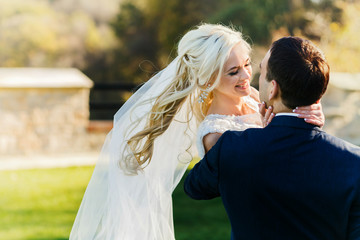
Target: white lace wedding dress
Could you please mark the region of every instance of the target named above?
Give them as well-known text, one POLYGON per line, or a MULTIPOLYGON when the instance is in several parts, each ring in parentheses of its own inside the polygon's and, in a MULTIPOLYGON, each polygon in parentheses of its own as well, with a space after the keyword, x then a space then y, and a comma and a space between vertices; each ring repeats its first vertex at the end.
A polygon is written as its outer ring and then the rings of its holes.
POLYGON ((257 103, 254 99, 249 96, 243 97, 243 98, 248 106, 252 109, 256 111, 256 113, 252 114, 238 116, 234 115, 227 115, 213 114, 207 115, 203 121, 199 126, 197 132, 197 143, 196 141, 198 151, 198 155, 202 158, 205 154, 205 150, 203 144, 203 139, 207 134, 212 133, 223 133, 229 130, 242 131, 248 128, 257 128, 262 127, 262 124, 257 103))

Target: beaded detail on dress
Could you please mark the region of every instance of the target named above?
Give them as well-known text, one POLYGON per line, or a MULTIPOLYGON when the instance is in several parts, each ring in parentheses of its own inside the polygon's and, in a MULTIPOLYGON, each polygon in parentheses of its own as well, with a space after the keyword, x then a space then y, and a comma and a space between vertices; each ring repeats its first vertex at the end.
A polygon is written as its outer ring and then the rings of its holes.
POLYGON ((197 132, 197 141, 198 155, 202 158, 205 154, 205 150, 203 144, 203 137, 210 133, 223 133, 229 130, 238 131, 242 131, 248 128, 258 128, 262 127, 261 117, 259 113, 258 114, 258 109, 257 102, 249 96, 244 97, 245 103, 251 108, 257 112, 252 114, 244 115, 230 115, 210 114, 206 116, 199 126, 197 132))

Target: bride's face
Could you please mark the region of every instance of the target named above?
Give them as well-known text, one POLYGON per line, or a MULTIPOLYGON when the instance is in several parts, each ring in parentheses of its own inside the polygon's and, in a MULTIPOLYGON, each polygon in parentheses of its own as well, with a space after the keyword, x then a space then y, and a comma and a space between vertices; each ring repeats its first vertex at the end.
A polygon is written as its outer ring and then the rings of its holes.
POLYGON ((232 49, 229 58, 226 62, 224 66, 224 70, 223 74, 220 79, 220 83, 218 85, 214 90, 214 94, 221 95, 232 98, 238 98, 249 95, 251 91, 250 86, 250 81, 252 73, 252 69, 249 55, 249 51, 240 43, 232 49))

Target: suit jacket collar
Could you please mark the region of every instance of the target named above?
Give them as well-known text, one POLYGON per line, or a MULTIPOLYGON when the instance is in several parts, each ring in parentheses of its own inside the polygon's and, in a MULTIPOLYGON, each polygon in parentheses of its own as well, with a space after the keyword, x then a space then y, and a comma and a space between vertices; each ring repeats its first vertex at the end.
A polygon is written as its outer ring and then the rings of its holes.
POLYGON ((292 116, 275 116, 267 127, 280 126, 284 126, 289 127, 306 129, 311 130, 322 131, 319 127, 305 122, 304 119, 292 116))

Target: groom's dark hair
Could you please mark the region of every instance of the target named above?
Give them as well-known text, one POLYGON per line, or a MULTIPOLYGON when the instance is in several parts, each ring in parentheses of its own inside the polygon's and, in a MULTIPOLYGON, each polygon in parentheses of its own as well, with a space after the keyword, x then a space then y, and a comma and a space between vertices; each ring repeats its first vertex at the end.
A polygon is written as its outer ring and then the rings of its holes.
POLYGON ((326 90, 328 84, 330 68, 324 56, 320 50, 308 40, 297 37, 284 37, 274 42, 271 47, 270 52, 270 57, 268 61, 266 78, 268 81, 275 80, 278 84, 280 88, 282 101, 285 106, 292 109, 298 106, 306 106, 314 103, 321 98, 326 90))

